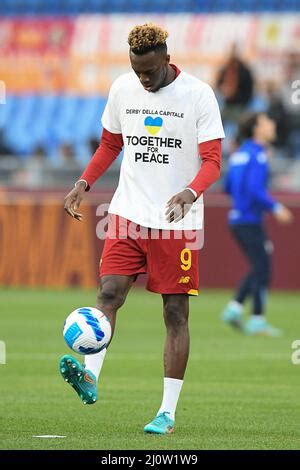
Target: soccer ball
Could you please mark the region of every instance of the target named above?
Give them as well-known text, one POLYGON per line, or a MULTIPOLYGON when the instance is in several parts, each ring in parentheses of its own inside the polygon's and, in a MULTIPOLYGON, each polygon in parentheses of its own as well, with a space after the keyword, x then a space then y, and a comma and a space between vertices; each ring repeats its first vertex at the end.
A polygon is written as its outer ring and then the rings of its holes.
POLYGON ((68 316, 64 324, 63 333, 64 338, 69 347, 74 351, 80 354, 94 354, 100 351, 106 347, 111 337, 111 326, 109 320, 101 311, 96 308, 88 307, 83 307, 75 310, 68 316))

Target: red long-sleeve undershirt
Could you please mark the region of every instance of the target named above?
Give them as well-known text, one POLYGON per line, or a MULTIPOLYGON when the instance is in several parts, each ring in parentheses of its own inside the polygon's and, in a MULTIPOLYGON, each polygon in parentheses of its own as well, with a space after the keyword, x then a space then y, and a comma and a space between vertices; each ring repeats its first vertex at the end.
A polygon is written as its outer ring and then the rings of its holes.
MULTIPOLYGON (((115 134, 111 133, 105 129, 103 131, 101 141, 98 148, 80 178, 81 179, 86 181, 88 185, 87 190, 93 185, 95 181, 101 177, 117 157, 121 151, 123 146, 123 141, 122 134, 115 134)), ((219 178, 221 165, 221 139, 215 139, 199 144, 199 153, 202 160, 202 164, 197 174, 193 180, 188 186, 196 192, 198 197, 219 178)))
POLYGON ((208 141, 198 144, 199 153, 202 161, 201 166, 193 181, 187 186, 196 192, 198 197, 215 182, 217 181, 220 176, 222 151, 221 144, 221 139, 216 139, 208 141))
POLYGON ((94 154, 80 178, 84 180, 88 183, 88 189, 94 184, 96 180, 100 178, 105 172, 117 157, 120 153, 123 147, 123 139, 122 134, 114 134, 108 131, 104 127, 102 134, 101 140, 98 148, 94 154))

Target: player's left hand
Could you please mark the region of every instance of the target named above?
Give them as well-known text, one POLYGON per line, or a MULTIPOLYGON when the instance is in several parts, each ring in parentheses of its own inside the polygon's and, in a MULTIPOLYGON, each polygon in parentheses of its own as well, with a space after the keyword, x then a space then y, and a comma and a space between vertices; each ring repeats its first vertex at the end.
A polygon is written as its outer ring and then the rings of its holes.
POLYGON ((165 215, 168 222, 177 222, 182 219, 187 213, 196 199, 193 193, 188 189, 186 189, 181 192, 176 194, 167 202, 166 211, 165 215))

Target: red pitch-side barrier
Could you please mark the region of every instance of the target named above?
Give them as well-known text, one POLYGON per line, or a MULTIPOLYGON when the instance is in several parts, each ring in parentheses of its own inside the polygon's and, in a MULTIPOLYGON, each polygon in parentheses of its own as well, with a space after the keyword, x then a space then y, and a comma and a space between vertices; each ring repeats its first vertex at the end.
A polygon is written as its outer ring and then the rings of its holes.
MULTIPOLYGON (((87 288, 96 286, 99 260, 103 244, 96 236, 96 227, 101 220, 101 216, 96 214, 96 210, 100 203, 110 202, 112 191, 93 191, 87 198, 83 206, 84 221, 81 223, 67 216, 63 210, 64 190, 55 192, 43 191, 26 192, 1 190, 0 195, 0 285, 17 286, 41 286, 56 287, 79 286, 87 288)), ((205 243, 200 255, 200 287, 227 287, 232 288, 246 271, 247 265, 231 237, 226 222, 229 203, 227 197, 221 194, 210 193, 205 196, 205 243)), ((269 235, 274 244, 272 287, 295 290, 300 289, 300 275, 299 271, 300 255, 299 243, 300 237, 300 193, 277 194, 278 199, 294 212, 294 223, 289 226, 280 226, 270 217, 267 223, 269 235)), ((145 279, 140 279, 137 283, 143 283, 145 279)))

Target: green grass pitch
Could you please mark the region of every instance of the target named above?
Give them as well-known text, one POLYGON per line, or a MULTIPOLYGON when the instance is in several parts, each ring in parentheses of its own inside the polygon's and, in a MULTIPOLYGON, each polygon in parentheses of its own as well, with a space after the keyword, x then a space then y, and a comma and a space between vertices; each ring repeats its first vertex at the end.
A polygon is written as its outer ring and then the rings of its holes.
POLYGON ((0 366, 1 423, 0 428, 0 449, 169 449, 300 449, 300 367, 291 363, 292 341, 300 338, 299 296, 292 293, 271 293, 269 305, 269 320, 285 331, 284 337, 275 339, 261 337, 249 338, 232 331, 219 321, 219 314, 231 293, 223 291, 204 291, 198 298, 191 298, 191 350, 190 359, 178 408, 174 435, 162 436, 144 435, 143 426, 154 417, 161 400, 163 371, 162 360, 164 329, 162 320, 160 296, 136 289, 130 293, 125 305, 119 313, 116 335, 106 358, 101 377, 98 402, 91 406, 84 406, 70 386, 63 381, 58 371, 58 359, 68 351, 62 336, 62 328, 65 317, 76 307, 94 304, 95 292, 75 290, 61 291, 18 290, 2 289, 0 293, 0 340, 5 341, 7 350, 7 364, 0 366), (37 439, 33 435, 66 435, 65 439, 37 439))

